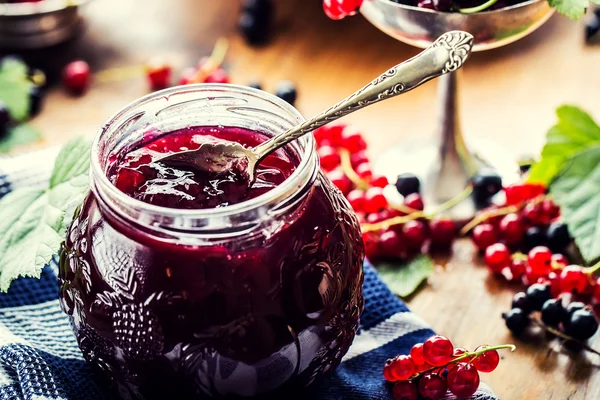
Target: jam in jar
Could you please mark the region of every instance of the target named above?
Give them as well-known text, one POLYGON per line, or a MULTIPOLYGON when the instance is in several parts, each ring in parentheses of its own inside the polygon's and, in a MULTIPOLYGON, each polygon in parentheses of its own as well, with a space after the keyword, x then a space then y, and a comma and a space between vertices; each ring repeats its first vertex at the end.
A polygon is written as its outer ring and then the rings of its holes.
POLYGON ((192 85, 164 90, 141 99, 122 110, 105 125, 93 143, 91 167, 91 191, 75 215, 61 253, 59 277, 61 306, 70 317, 83 357, 126 399, 198 399, 207 396, 252 396, 293 394, 335 369, 352 343, 363 307, 362 284, 363 247, 358 221, 343 196, 320 172, 312 136, 306 136, 268 156, 259 166, 256 180, 250 187, 234 173, 211 177, 190 169, 165 165, 157 160, 163 155, 196 148, 206 140, 231 140, 252 147, 302 121, 297 111, 274 96, 252 89, 228 85, 192 85))

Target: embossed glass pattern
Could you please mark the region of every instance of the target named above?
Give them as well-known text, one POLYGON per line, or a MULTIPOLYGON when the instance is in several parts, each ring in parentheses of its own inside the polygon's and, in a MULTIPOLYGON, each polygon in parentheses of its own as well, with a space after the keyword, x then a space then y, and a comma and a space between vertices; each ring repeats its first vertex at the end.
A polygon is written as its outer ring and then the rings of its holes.
POLYGON ((103 127, 94 144, 91 173, 92 190, 75 217, 60 257, 59 296, 64 311, 71 317, 73 329, 86 360, 127 399, 196 399, 202 394, 252 396, 268 393, 288 393, 308 385, 336 367, 354 339, 363 305, 362 288, 363 247, 357 219, 340 192, 320 173, 311 135, 286 146, 286 150, 298 156, 299 164, 290 178, 271 191, 246 202, 222 208, 207 210, 176 210, 143 203, 118 191, 105 176, 109 164, 117 155, 143 144, 147 131, 167 133, 188 126, 236 126, 275 135, 302 121, 302 117, 289 105, 265 93, 241 87, 213 85, 191 86, 170 89, 145 97, 121 111, 103 127))

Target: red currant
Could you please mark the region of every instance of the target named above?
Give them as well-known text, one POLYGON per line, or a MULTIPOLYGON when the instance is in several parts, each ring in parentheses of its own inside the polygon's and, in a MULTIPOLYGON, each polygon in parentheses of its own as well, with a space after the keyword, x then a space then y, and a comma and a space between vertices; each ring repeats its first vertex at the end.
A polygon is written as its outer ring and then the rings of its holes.
POLYGON ((354 189, 348 193, 346 197, 348 201, 352 207, 355 212, 359 212, 364 210, 366 204, 366 200, 364 191, 358 189, 354 189))
POLYGON ((379 252, 379 244, 377 235, 373 232, 367 232, 362 235, 365 251, 365 258, 372 260, 376 258, 379 252))
POLYGON ((456 236, 456 225, 453 220, 447 219, 438 219, 430 222, 430 237, 432 246, 445 249, 450 248, 456 236))
POLYGON ((411 220, 404 225, 402 230, 403 232, 407 249, 414 251, 419 251, 427 238, 427 229, 425 225, 422 221, 416 220, 411 220))
POLYGON ((386 198, 383 193, 382 188, 372 187, 367 190, 365 195, 366 201, 364 209, 370 213, 374 213, 386 208, 388 206, 388 202, 386 198))
POLYGON ((228 73, 222 68, 217 68, 204 79, 204 83, 226 84, 230 83, 230 78, 228 73))
POLYGON ((322 169, 328 171, 332 170, 340 165, 341 159, 339 154, 336 149, 330 146, 324 146, 318 149, 318 153, 322 169))
POLYGON ((404 205, 409 208, 420 211, 424 210, 424 203, 422 198, 420 194, 416 193, 413 193, 405 197, 404 201, 404 205))
POLYGON ((410 355, 413 360, 415 364, 424 364, 425 360, 423 354, 423 344, 421 343, 417 343, 412 347, 410 351, 410 355))
POLYGON ((596 303, 600 303, 600 278, 598 278, 594 286, 593 297, 596 302, 596 303))
POLYGON ((379 242, 379 249, 382 256, 391 258, 400 257, 402 254, 402 247, 401 236, 395 231, 390 230, 381 234, 379 242))
POLYGON ((553 267, 556 267, 563 268, 569 264, 569 262, 567 258, 562 254, 558 253, 552 255, 552 259, 553 267))
POLYGON ((332 171, 328 172, 327 176, 335 186, 339 188, 344 194, 348 193, 351 189, 352 184, 348 177, 345 175, 344 171, 338 168, 332 171))
POLYGON ((512 213, 503 217, 499 224, 499 230, 501 236, 507 244, 512 245, 516 244, 520 242, 523 236, 524 232, 524 227, 522 223, 521 219, 518 214, 512 213))
POLYGON ((515 184, 505 188, 504 190, 506 195, 506 205, 517 205, 534 198, 544 193, 546 189, 544 185, 527 183, 528 184, 515 184))
POLYGON ((169 84, 171 77, 171 72, 172 70, 170 65, 159 59, 153 59, 147 64, 146 69, 147 77, 152 91, 154 91, 163 89, 169 86, 169 84))
POLYGON ((548 199, 544 199, 541 205, 541 207, 544 215, 547 219, 546 223, 550 223, 551 221, 552 220, 560 216, 560 210, 559 206, 555 204, 552 200, 548 199))
POLYGON ((367 182, 371 180, 372 174, 371 166, 367 163, 363 163, 359 165, 358 165, 355 170, 356 174, 363 180, 367 182))
POLYGON ((489 269, 494 273, 500 273, 504 268, 509 266, 511 262, 511 254, 509 249, 502 243, 497 243, 488 247, 485 251, 485 262, 489 269))
POLYGON ((547 247, 543 246, 538 246, 530 250, 528 254, 528 263, 534 273, 541 275, 546 275, 550 272, 552 265, 552 253, 547 247))
MULTIPOLYGON (((370 161, 365 150, 351 154, 350 159, 352 167, 355 168, 359 165, 363 163, 367 163, 370 161)), ((340 132, 340 143, 341 141, 341 130, 340 132)))
POLYGON ((540 273, 535 271, 529 266, 526 267, 525 279, 527 284, 530 285, 536 283, 540 279, 547 279, 548 274, 546 273, 540 273))
MULTIPOLYGON (((480 372, 487 373, 494 371, 498 365, 500 360, 499 353, 495 350, 489 350, 473 359, 472 362, 473 366, 480 372)), ((486 348, 490 346, 478 346, 474 351, 478 351, 486 348)))
MULTIPOLYGON (((320 128, 314 131, 315 140, 319 146, 323 141, 327 140, 331 146, 336 147, 341 146, 342 132, 346 126, 342 124, 338 124, 334 125, 327 125, 320 128)), ((368 161, 368 159, 365 160, 368 161)))
POLYGON ((352 127, 346 127, 342 132, 342 141, 341 145, 347 150, 351 153, 359 152, 366 149, 367 145, 360 132, 352 127))
POLYGON ((466 353, 467 353, 467 350, 465 348, 459 347, 458 348, 454 348, 453 353, 453 357, 457 357, 461 356, 466 353))
POLYGON ((80 60, 74 61, 66 65, 63 70, 62 79, 64 87, 73 95, 81 95, 87 91, 90 83, 90 67, 85 61, 80 60))
POLYGON ((487 223, 483 223, 476 226, 473 230, 473 240, 478 249, 483 251, 489 246, 497 242, 497 235, 493 225, 487 223))
POLYGON ((461 362, 454 365, 448 372, 447 381, 449 390, 455 395, 460 398, 464 398, 471 397, 476 391, 479 386, 480 380, 479 374, 476 368, 472 364, 461 362))
POLYGON ((385 176, 381 175, 375 175, 371 177, 370 185, 376 187, 385 188, 389 184, 388 180, 385 176))
POLYGON ((413 375, 415 374, 415 367, 414 363, 410 357, 406 355, 399 355, 392 360, 391 366, 393 371, 393 375, 400 381, 407 380, 413 375))
POLYGON ((419 381, 418 386, 420 395, 427 399, 434 400, 438 400, 443 399, 447 391, 447 383, 445 379, 439 375, 434 373, 425 374, 419 381))
POLYGON ((556 298, 561 294, 562 290, 561 291, 560 277, 557 273, 553 272, 550 272, 547 277, 547 282, 549 282, 551 287, 551 294, 553 298, 556 298))
POLYGON ((529 226, 538 225, 543 224, 545 220, 541 206, 538 204, 533 204, 529 203, 521 211, 521 215, 525 224, 529 226))
POLYGON ((415 384, 409 381, 402 381, 394 384, 392 391, 393 400, 417 400, 418 396, 417 388, 415 384))
POLYGON ((323 8, 326 15, 331 19, 336 20, 341 20, 349 15, 341 9, 340 3, 336 0, 323 0, 323 8))
POLYGON ((566 267, 561 271, 560 276, 560 287, 562 292, 582 294, 587 289, 589 284, 589 280, 588 276, 583 268, 577 265, 571 265, 566 267))
POLYGON ((453 346, 450 340, 446 337, 439 335, 435 335, 428 339, 423 344, 423 355, 426 362, 434 366, 443 366, 451 360, 453 352, 453 346))
POLYGON ((363 0, 337 0, 340 5, 340 8, 349 15, 354 15, 363 3, 363 0))
POLYGON ((527 267, 527 265, 525 261, 520 259, 513 259, 511 262, 510 267, 510 271, 512 276, 512 280, 516 280, 520 279, 525 275, 527 267))
POLYGON ((392 368, 393 360, 394 359, 388 359, 385 364, 383 368, 383 375, 385 379, 389 382, 394 382, 398 381, 398 380, 394 373, 394 369, 392 368))

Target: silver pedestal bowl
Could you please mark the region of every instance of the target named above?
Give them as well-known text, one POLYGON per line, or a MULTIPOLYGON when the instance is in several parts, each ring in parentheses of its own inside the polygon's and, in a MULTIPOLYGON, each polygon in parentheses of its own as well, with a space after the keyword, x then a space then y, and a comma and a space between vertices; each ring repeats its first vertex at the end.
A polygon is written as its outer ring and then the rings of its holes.
POLYGON ((0 3, 0 48, 20 50, 48 47, 64 41, 74 36, 81 27, 82 21, 79 11, 80 6, 90 1, 88 0, 45 0, 38 2, 12 3, 0 3))
MULTIPOLYGON (((463 137, 460 122, 457 94, 458 76, 457 72, 440 77, 439 85, 438 118, 436 129, 436 142, 419 138, 409 139, 402 145, 388 151, 381 156, 375 166, 376 171, 386 175, 393 183, 399 173, 412 172, 421 179, 422 193, 428 207, 434 207, 458 195, 468 183, 469 179, 483 168, 495 168, 507 183, 518 179, 518 166, 514 159, 494 146, 483 142, 468 146, 463 137)), ((382 31, 403 42, 418 47, 427 47, 442 33, 452 30, 462 30, 471 33, 475 38, 474 51, 488 50, 509 44, 533 32, 551 17, 554 11, 545 0, 532 0, 498 10, 469 14, 441 12, 399 4, 388 0, 365 0, 360 10, 364 17, 382 31)), ((465 202, 449 211, 448 215, 457 220, 464 220, 472 217, 477 207, 473 202, 465 202)))

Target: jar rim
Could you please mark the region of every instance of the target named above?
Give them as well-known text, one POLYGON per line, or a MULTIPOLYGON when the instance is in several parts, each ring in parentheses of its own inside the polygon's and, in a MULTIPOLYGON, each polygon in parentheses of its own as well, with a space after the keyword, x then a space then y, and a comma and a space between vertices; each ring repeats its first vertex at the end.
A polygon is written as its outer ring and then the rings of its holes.
POLYGON ((313 134, 305 136, 307 141, 300 158, 300 162, 292 174, 279 185, 272 189, 254 198, 238 203, 222 207, 205 209, 178 209, 150 204, 134 198, 119 190, 109 179, 102 166, 101 157, 101 142, 103 134, 142 104, 151 100, 187 92, 219 92, 244 95, 257 98, 259 100, 268 102, 275 106, 280 108, 300 124, 306 120, 297 109, 285 101, 274 95, 260 90, 241 85, 227 84, 203 84, 177 86, 154 92, 137 99, 113 114, 97 133, 92 144, 91 155, 90 173, 96 184, 100 185, 104 191, 108 191, 109 197, 116 198, 123 206, 137 209, 143 212, 154 213, 173 218, 215 218, 226 217, 247 212, 267 205, 277 198, 286 198, 286 194, 298 188, 297 183, 307 172, 311 165, 311 160, 314 156, 315 140, 313 134))

